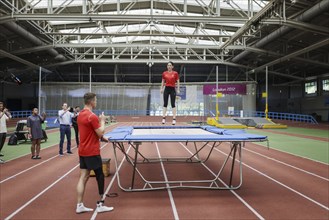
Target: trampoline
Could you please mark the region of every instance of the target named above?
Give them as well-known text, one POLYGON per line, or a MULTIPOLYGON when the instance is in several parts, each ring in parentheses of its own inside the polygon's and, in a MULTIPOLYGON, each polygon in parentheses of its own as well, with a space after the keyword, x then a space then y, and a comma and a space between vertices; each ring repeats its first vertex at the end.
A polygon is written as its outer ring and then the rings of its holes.
POLYGON ((114 155, 114 159, 117 172, 117 179, 119 187, 125 191, 142 191, 175 188, 191 188, 214 189, 226 189, 230 190, 237 189, 242 185, 242 153, 241 148, 248 142, 260 142, 267 141, 267 137, 259 135, 251 134, 247 133, 243 130, 236 130, 222 129, 211 126, 125 126, 119 127, 103 136, 113 143, 114 155), (216 171, 211 171, 213 178, 196 180, 185 179, 179 180, 153 180, 147 179, 139 168, 139 164, 170 163, 183 163, 192 164, 196 163, 205 164, 209 159, 214 148, 225 142, 230 144, 230 150, 222 164, 221 163, 216 171), (140 145, 145 142, 153 143, 160 142, 177 142, 184 143, 186 147, 191 142, 194 146, 194 151, 188 157, 163 157, 161 156, 154 158, 146 156, 140 149, 140 145), (125 187, 121 184, 117 152, 117 149, 121 151, 125 158, 132 168, 131 182, 129 187, 125 187), (235 163, 238 163, 238 183, 234 185, 232 183, 235 163), (224 166, 229 170, 229 178, 224 183, 220 176, 224 170, 224 166), (143 182, 142 187, 135 187, 135 181, 136 175, 143 182), (133 154, 127 154, 129 146, 134 150, 133 154), (204 157, 200 156, 202 151, 204 157))

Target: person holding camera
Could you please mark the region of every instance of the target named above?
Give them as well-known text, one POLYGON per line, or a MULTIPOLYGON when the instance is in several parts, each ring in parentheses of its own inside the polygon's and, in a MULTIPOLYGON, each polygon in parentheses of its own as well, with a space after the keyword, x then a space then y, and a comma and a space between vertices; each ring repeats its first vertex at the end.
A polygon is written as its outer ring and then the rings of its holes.
MULTIPOLYGON (((0 102, 0 153, 4 145, 6 138, 7 131, 7 127, 6 123, 11 117, 11 115, 7 108, 6 109, 3 102, 0 102)), ((0 164, 5 163, 5 161, 1 159, 0 160, 0 164)), ((0 155, 0 156, 4 156, 1 152, 0 155)))
POLYGON ((80 107, 78 106, 77 105, 74 109, 73 114, 74 114, 72 118, 72 125, 74 129, 75 133, 75 136, 77 148, 79 147, 79 134, 78 125, 77 121, 80 110, 80 107))
POLYGON ((71 150, 71 129, 72 119, 74 115, 71 111, 70 113, 71 107, 69 107, 67 103, 63 103, 62 108, 62 110, 59 110, 58 113, 58 118, 60 125, 60 135, 59 152, 59 156, 63 156, 63 145, 65 137, 66 135, 67 141, 67 154, 73 154, 71 150))

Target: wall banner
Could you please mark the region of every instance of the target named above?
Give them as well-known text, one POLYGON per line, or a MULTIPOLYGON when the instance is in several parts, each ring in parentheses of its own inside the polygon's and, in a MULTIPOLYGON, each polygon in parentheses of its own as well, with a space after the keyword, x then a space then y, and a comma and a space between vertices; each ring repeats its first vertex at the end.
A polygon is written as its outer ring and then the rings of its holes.
MULTIPOLYGON (((218 86, 218 90, 217 92, 224 94, 234 95, 238 94, 242 95, 246 95, 246 84, 219 84, 218 86)), ((216 94, 216 85, 214 84, 210 84, 212 85, 204 85, 203 88, 203 94, 205 95, 209 95, 216 94)))

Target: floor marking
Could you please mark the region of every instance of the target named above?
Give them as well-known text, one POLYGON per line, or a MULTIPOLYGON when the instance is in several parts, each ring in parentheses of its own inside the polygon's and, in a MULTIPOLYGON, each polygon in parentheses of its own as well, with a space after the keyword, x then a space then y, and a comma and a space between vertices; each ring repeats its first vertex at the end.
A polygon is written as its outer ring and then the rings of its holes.
MULTIPOLYGON (((33 166, 21 171, 20 172, 13 175, 1 181, 0 180, 0 184, 9 180, 16 177, 17 176, 26 172, 45 163, 57 157, 59 157, 59 155, 56 155, 52 157, 46 160, 45 160, 40 163, 33 165, 33 166)), ((75 147, 71 149, 77 148, 75 147)))
MULTIPOLYGON (((26 207, 43 194, 59 182, 73 171, 78 167, 81 165, 79 164, 75 166, 72 169, 66 173, 46 188, 31 199, 19 208, 10 215, 3 220, 8 220, 15 216, 18 213, 26 207)), ((107 144, 106 142, 101 148, 101 149, 105 147, 107 144)))
POLYGON ((78 167, 79 167, 79 164, 78 164, 65 174, 50 185, 42 191, 27 202, 15 211, 12 214, 5 218, 5 220, 8 220, 12 218, 13 217, 23 209, 39 197, 44 193, 47 191, 60 181, 64 178, 74 170, 78 167))
MULTIPOLYGON (((266 219, 260 214, 250 205, 241 197, 233 190, 229 190, 232 194, 240 200, 248 209, 258 217, 258 219, 262 220, 266 219)), ((203 163, 201 163, 215 178, 216 176, 216 174, 207 166, 203 163)), ((180 142, 178 143, 185 148, 192 156, 194 154, 188 149, 186 145, 185 145, 180 142)), ((229 187, 228 186, 223 180, 219 179, 218 179, 225 187, 229 187)), ((195 155, 194 157, 197 159, 198 159, 195 155)))
POLYGON ((258 155, 262 157, 266 157, 265 158, 276 162, 292 168, 305 173, 324 180, 326 181, 329 181, 329 179, 316 174, 305 170, 294 166, 286 163, 284 162, 271 157, 269 157, 263 154, 256 152, 255 151, 244 148, 243 150, 245 150, 258 155))
MULTIPOLYGON (((107 188, 102 199, 105 200, 106 196, 104 195, 108 194, 109 191, 113 185, 114 182, 120 170, 122 165, 125 160, 125 157, 123 157, 121 162, 112 179, 110 182, 110 183, 107 188)), ((91 220, 95 220, 97 216, 98 212, 97 214, 96 208, 91 218, 91 220)), ((130 153, 129 152, 131 148, 131 147, 130 145, 126 152, 126 153, 130 153)))
MULTIPOLYGON (((167 190, 170 200, 171 205, 175 220, 179 220, 179 218, 176 206, 174 200, 172 193, 170 188, 167 188, 167 190)), ((165 181, 168 182, 168 180, 166 172, 164 167, 163 162, 160 162, 163 174, 164 174, 165 181)), ((159 158, 161 158, 161 155, 159 149, 158 144, 159 143, 155 142, 156 147, 159 158)), ((166 183, 166 186, 169 187, 169 185, 170 184, 166 183)))
MULTIPOLYGON (((30 152, 28 153, 27 153, 23 155, 21 155, 17 157, 7 160, 5 161, 7 162, 12 161, 18 159, 22 157, 24 157, 28 155, 31 155, 31 152, 30 152)), ((54 144, 49 146, 45 148, 40 147, 42 148, 40 150, 42 153, 42 151, 53 147, 58 145, 60 144, 54 144)), ((71 141, 74 140, 76 139, 71 139, 71 141)), ((74 149, 73 147, 72 149, 74 149)))
MULTIPOLYGON (((278 149, 274 148, 270 148, 273 150, 279 151, 279 152, 288 154, 293 156, 298 157, 309 160, 315 162, 326 165, 329 165, 329 164, 324 162, 320 161, 310 158, 308 158, 308 157, 295 154, 293 154, 293 153, 278 149)), ((254 145, 268 148, 269 147, 260 144, 254 143, 253 143, 254 145)))
MULTIPOLYGON (((17 176, 26 172, 47 162, 57 157, 59 157, 58 153, 57 155, 53 156, 54 157, 49 158, 46 160, 34 165, 33 166, 21 171, 20 172, 13 175, 1 181, 0 180, 0 184, 9 180, 16 177, 17 176)), ((20 156, 16 158, 10 159, 12 160, 6 160, 9 161, 22 157, 23 157, 30 154, 29 152, 28 154, 20 156)), ((40 150, 44 150, 55 146, 59 144, 55 144, 53 145, 52 145, 46 148, 40 150)), ((70 149, 75 149, 76 147, 76 146, 72 148, 70 149)), ((71 141, 76 139, 74 138, 75 139, 71 139, 71 141)), ((107 128, 111 126, 111 125, 107 127, 107 128)))
MULTIPOLYGON (((277 180, 258 170, 243 162, 242 163, 243 165, 254 171, 267 178, 280 185, 293 192, 310 201, 323 208, 327 210, 329 210, 329 207, 326 206, 305 195, 302 193, 292 188, 277 180)), ((217 151, 225 155, 227 155, 226 153, 218 149, 214 149, 217 151)), ((211 147, 210 145, 207 146, 211 147)))

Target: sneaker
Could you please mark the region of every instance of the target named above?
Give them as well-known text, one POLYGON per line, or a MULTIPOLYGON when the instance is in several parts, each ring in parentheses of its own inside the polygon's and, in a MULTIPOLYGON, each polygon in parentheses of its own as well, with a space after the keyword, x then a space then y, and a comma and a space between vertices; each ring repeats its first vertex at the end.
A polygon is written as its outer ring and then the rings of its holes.
POLYGON ((1 152, 0 154, 0 157, 4 156, 1 152))
POLYGON ((32 154, 31 159, 35 159, 35 156, 33 155, 32 154))
POLYGON ((173 119, 172 124, 173 125, 177 124, 176 123, 176 119, 173 119))
POLYGON ((65 156, 64 155, 63 153, 59 153, 60 158, 61 156, 65 156))
POLYGON ((36 159, 40 159, 42 158, 38 155, 37 155, 33 158, 36 159))
POLYGON ((6 162, 4 160, 0 159, 0 164, 4 164, 6 162))
POLYGON ((69 151, 68 150, 67 154, 73 154, 73 152, 69 151))
POLYGON ((162 124, 165 124, 166 121, 164 117, 162 120, 162 124))
POLYGON ((97 201, 97 206, 96 211, 99 213, 112 211, 114 208, 112 207, 108 207, 103 205, 104 201, 99 201, 98 203, 97 201))
POLYGON ((87 212, 91 212, 94 210, 92 208, 88 208, 83 205, 83 203, 79 203, 81 204, 77 204, 76 213, 79 213, 77 214, 87 212))

